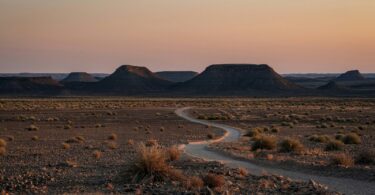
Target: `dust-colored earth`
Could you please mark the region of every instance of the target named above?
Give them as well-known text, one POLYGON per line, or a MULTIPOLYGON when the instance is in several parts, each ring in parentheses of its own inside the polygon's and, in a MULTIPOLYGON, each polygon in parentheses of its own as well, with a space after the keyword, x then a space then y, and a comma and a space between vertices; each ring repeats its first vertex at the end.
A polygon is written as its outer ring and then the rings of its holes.
MULTIPOLYGON (((294 181, 285 177, 268 175, 258 176, 246 173, 239 169, 233 169, 216 162, 210 162, 184 155, 176 161, 170 162, 170 166, 189 176, 196 176, 203 179, 204 185, 197 188, 187 187, 183 182, 170 179, 158 182, 147 182, 137 183, 129 182, 129 174, 125 173, 130 169, 137 155, 137 145, 142 142, 157 142, 164 148, 193 141, 219 138, 224 132, 219 129, 189 122, 175 115, 174 111, 178 108, 189 106, 194 106, 197 111, 191 114, 202 115, 207 115, 218 112, 227 114, 232 116, 219 121, 233 125, 248 128, 262 124, 271 125, 272 116, 264 117, 273 109, 286 107, 292 101, 295 106, 301 104, 302 100, 282 100, 226 99, 151 99, 103 98, 66 98, 62 99, 0 99, 0 138, 6 141, 5 152, 0 158, 0 190, 6 193, 46 193, 50 194, 73 193, 82 193, 179 194, 210 193, 214 191, 221 193, 230 192, 240 194, 259 193, 272 194, 336 194, 324 186, 312 181, 294 181), (211 187, 204 179, 209 172, 224 177, 224 183, 218 187, 211 187), (245 117, 243 110, 251 117, 246 119, 240 117, 245 117), (264 113, 257 111, 264 110, 264 113)), ((367 134, 363 133, 362 138, 362 144, 353 146, 346 146, 344 151, 349 153, 359 147, 370 147, 371 143, 367 146, 367 134)), ((300 120, 293 129, 280 127, 280 131, 277 135, 294 136, 293 131, 304 121, 300 120)), ((313 100, 305 102, 305 107, 318 107, 324 100, 313 100)), ((368 105, 374 106, 373 102, 365 100, 357 101, 352 100, 362 109, 368 105)), ((367 109, 360 113, 367 119, 371 118, 371 110, 367 109), (366 113, 370 116, 366 118, 366 113)), ((298 163, 301 157, 296 155, 284 155, 298 163)), ((290 107, 285 113, 291 114, 300 109, 290 107)), ((243 141, 231 145, 244 147, 243 143, 250 143, 243 141)), ((342 102, 338 101, 336 107, 340 108, 344 106, 342 102)), ((312 161, 307 154, 304 161, 312 161)), ((370 131, 371 123, 363 132, 370 131)), ((276 159, 277 154, 273 151, 264 151, 273 153, 276 159)), ((298 137, 304 137, 298 130, 298 137)), ((312 143, 311 148, 320 145, 312 143)), ((335 100, 330 100, 331 104, 335 105, 335 100)), ((217 145, 218 149, 227 145, 217 145)), ((327 132, 328 128, 318 130, 327 132)), ((305 134, 311 134, 307 128, 305 134)), ((373 168, 368 166, 369 171, 373 168)))

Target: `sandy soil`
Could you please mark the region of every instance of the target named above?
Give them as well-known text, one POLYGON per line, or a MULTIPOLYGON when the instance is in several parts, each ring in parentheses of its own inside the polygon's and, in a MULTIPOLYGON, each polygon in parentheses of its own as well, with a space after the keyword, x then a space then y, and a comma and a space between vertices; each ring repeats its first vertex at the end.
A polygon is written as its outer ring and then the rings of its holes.
POLYGON ((152 99, 100 98, 78 99, 38 99, 0 100, 0 138, 6 140, 6 153, 0 157, 0 191, 15 193, 46 193, 50 194, 71 193, 128 193, 132 194, 145 193, 164 194, 179 193, 183 194, 202 193, 208 194, 212 190, 222 193, 226 191, 246 194, 252 192, 286 194, 294 193, 299 194, 313 193, 334 194, 325 187, 313 182, 299 182, 277 176, 256 176, 249 174, 245 175, 238 170, 229 168, 218 163, 202 161, 185 157, 171 164, 188 175, 196 175, 203 178, 209 172, 225 176, 225 184, 218 188, 212 189, 205 187, 198 189, 188 189, 178 182, 168 181, 157 183, 131 184, 125 182, 124 171, 128 170, 135 157, 135 148, 138 143, 155 139, 163 147, 194 141, 220 137, 224 132, 215 128, 191 123, 175 115, 174 110, 179 107, 192 106, 209 108, 221 105, 230 105, 234 101, 223 99, 152 99))
POLYGON ((287 169, 303 171, 311 173, 332 176, 354 178, 362 180, 375 181, 375 164, 371 163, 364 164, 355 162, 359 155, 364 151, 374 150, 375 146, 375 100, 351 99, 340 100, 336 99, 308 99, 304 100, 294 99, 273 100, 241 102, 229 107, 227 105, 220 107, 212 108, 196 109, 193 113, 196 118, 201 118, 237 127, 243 130, 243 134, 246 134, 249 130, 258 129, 263 133, 259 134, 274 137, 278 143, 287 138, 300 141, 304 147, 303 153, 291 153, 279 152, 277 147, 272 150, 267 150, 251 151, 253 138, 244 136, 238 142, 223 143, 212 145, 212 149, 217 149, 234 155, 250 159, 254 162, 271 166, 276 166, 287 169), (336 135, 346 135, 352 133, 357 134, 360 138, 360 144, 343 144, 340 150, 327 151, 326 148, 330 140, 337 140, 336 135), (355 164, 348 166, 340 166, 332 165, 332 159, 339 154, 346 154, 355 164), (317 137, 324 137, 328 139, 321 142, 316 141, 312 141, 312 136, 317 137))

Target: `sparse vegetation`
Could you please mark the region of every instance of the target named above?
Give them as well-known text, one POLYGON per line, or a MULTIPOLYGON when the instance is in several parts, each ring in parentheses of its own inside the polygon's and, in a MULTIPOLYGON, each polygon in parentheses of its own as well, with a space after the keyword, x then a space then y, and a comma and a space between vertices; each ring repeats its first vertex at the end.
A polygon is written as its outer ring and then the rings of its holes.
POLYGON ((109 136, 108 135, 108 139, 111 140, 117 140, 117 135, 113 133, 109 136))
POLYGON ((4 147, 0 147, 0 156, 2 156, 6 154, 6 148, 4 147))
POLYGON ((168 154, 169 160, 172 161, 178 160, 180 158, 181 152, 178 148, 177 146, 173 146, 169 148, 168 148, 167 152, 168 154))
POLYGON ((5 155, 6 151, 7 142, 3 139, 0 139, 0 156, 1 156, 5 155))
POLYGON ((260 133, 258 129, 255 128, 250 130, 243 136, 252 137, 256 137, 260 135, 260 133))
POLYGON ((139 144, 137 148, 137 155, 130 171, 134 173, 132 180, 134 182, 141 182, 146 180, 161 181, 165 180, 165 178, 168 178, 168 173, 172 168, 167 164, 166 160, 166 156, 162 148, 158 144, 151 146, 147 147, 147 146, 143 144, 139 144))
POLYGON ((39 140, 39 137, 38 136, 34 136, 31 138, 34 142, 35 141, 39 140))
POLYGON ((214 173, 210 173, 206 175, 203 179, 204 183, 211 188, 217 188, 222 187, 225 183, 225 179, 223 175, 213 174, 214 173))
POLYGON ((70 147, 70 144, 66 143, 63 143, 62 146, 63 149, 70 149, 71 145, 70 147))
POLYGON ((38 127, 34 125, 31 125, 25 129, 29 130, 27 131, 37 131, 40 129, 38 127))
POLYGON ((127 141, 127 145, 131 146, 134 145, 134 140, 130 139, 127 141))
POLYGON ((343 138, 343 142, 346 144, 359 144, 361 143, 361 139, 357 134, 353 133, 350 133, 344 136, 346 137, 343 138))
POLYGON ((342 150, 344 146, 343 142, 339 140, 330 140, 327 144, 325 148, 326 151, 333 151, 342 150))
POLYGON ((354 165, 354 161, 352 157, 344 153, 343 153, 335 155, 332 159, 331 162, 332 165, 340 166, 349 167, 354 165))
POLYGON ((287 152, 300 153, 304 150, 304 146, 303 145, 299 140, 295 139, 294 139, 289 138, 282 141, 279 146, 279 151, 282 152, 287 152))
POLYGON ((7 146, 7 142, 3 139, 0 139, 0 147, 6 147, 7 146))
POLYGON ((375 164, 375 149, 366 149, 368 150, 361 151, 356 157, 355 162, 359 164, 370 165, 371 165, 375 164))
POLYGON ((94 158, 99 159, 102 157, 102 152, 98 150, 94 150, 96 151, 93 151, 93 154, 94 158))
POLYGON ((200 189, 204 187, 204 182, 200 177, 194 176, 192 176, 186 180, 184 186, 186 187, 184 188, 191 189, 200 189))
POLYGON ((149 139, 151 140, 147 140, 146 145, 147 147, 151 147, 157 145, 158 144, 157 140, 153 139, 149 139))
POLYGON ((326 135, 313 135, 309 137, 309 140, 314 142, 325 143, 329 142, 330 141, 330 137, 326 135))
POLYGON ((276 144, 277 142, 275 137, 267 136, 262 136, 256 139, 255 139, 252 145, 252 150, 255 151, 259 149, 261 149, 272 150, 276 148, 276 144))

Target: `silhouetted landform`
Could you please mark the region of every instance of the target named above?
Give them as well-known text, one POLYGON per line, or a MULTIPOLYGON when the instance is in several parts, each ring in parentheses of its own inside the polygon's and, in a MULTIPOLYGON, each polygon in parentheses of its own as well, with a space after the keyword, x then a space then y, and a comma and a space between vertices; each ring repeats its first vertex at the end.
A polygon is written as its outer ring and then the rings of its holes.
POLYGON ((61 81, 62 83, 79 82, 94 82, 99 81, 91 75, 85 72, 71 72, 66 78, 61 81))
MULTIPOLYGON (((280 74, 284 77, 290 78, 291 77, 309 78, 335 78, 341 75, 341 73, 290 73, 288 74, 280 74)), ((366 78, 366 79, 371 78, 375 78, 375 73, 362 73, 360 74, 366 78)))
POLYGON ((339 76, 334 80, 336 81, 360 81, 365 80, 365 77, 357 70, 352 70, 350 71, 349 71, 339 76))
POLYGON ((202 73, 190 80, 175 86, 174 90, 184 93, 199 94, 228 94, 232 93, 237 94, 247 94, 256 95, 257 92, 275 93, 300 89, 300 87, 293 83, 285 79, 273 70, 270 66, 266 65, 244 64, 219 64, 215 65, 212 65, 206 68, 202 73))
MULTIPOLYGON (((66 78, 69 74, 65 73, 0 73, 0 77, 52 77, 52 79, 59 81, 60 81, 66 78)), ((110 74, 100 73, 92 73, 89 75, 91 75, 96 78, 96 77, 101 78, 103 78, 109 75, 110 74)))
POLYGON ((88 96, 92 95, 107 96, 147 96, 174 97, 236 97, 285 97, 308 96, 367 97, 375 97, 375 79, 362 79, 359 72, 350 72, 343 77, 354 79, 354 81, 337 81, 332 77, 308 78, 291 76, 286 79, 274 71, 270 66, 263 64, 259 65, 253 64, 219 64, 209 66, 203 72, 184 82, 178 82, 178 75, 182 75, 183 79, 187 79, 184 71, 181 72, 177 71, 170 75, 174 75, 173 82, 162 78, 145 67, 126 65, 121 66, 112 74, 96 82, 92 82, 96 79, 86 73, 73 73, 60 83, 50 77, 0 77, 0 96, 88 96))
POLYGON ((289 80, 289 81, 299 85, 305 88, 307 88, 314 89, 326 84, 335 78, 336 77, 315 77, 317 78, 309 77, 285 77, 285 79, 289 80))
POLYGON ((63 87, 58 81, 54 80, 50 77, 1 77, 0 80, 0 94, 11 95, 11 94, 18 95, 48 95, 61 94, 63 87))
POLYGON ((198 75, 198 73, 193 71, 162 71, 160 72, 155 72, 156 75, 159 76, 159 77, 172 82, 184 82, 193 78, 198 75))
POLYGON ((139 94, 158 93, 163 91, 167 89, 172 83, 157 76, 148 69, 146 67, 142 67, 130 65, 122 65, 112 74, 98 82, 94 83, 89 87, 89 91, 97 93, 102 93, 116 95, 126 95, 139 94))
POLYGON ((324 85, 319 87, 318 89, 323 90, 331 90, 336 91, 343 90, 347 89, 345 87, 341 86, 336 82, 334 81, 330 81, 330 82, 324 85))

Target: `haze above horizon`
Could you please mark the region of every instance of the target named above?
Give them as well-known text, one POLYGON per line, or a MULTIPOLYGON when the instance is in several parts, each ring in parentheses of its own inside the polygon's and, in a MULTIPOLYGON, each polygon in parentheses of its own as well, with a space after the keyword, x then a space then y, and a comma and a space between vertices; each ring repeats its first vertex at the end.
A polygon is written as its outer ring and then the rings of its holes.
POLYGON ((92 0, 67 0, 61 1, 39 0, 0 0, 0 72, 69 72, 78 71, 112 73, 120 64, 129 64, 149 67, 151 71, 174 70, 191 70, 200 72, 209 64, 232 63, 241 63, 268 64, 281 73, 338 73, 357 68, 362 72, 375 72, 375 1, 371 0, 282 0, 234 0, 230 1, 220 0, 192 0, 186 1, 164 0, 153 1, 145 0, 114 0, 110 1, 92 0))

